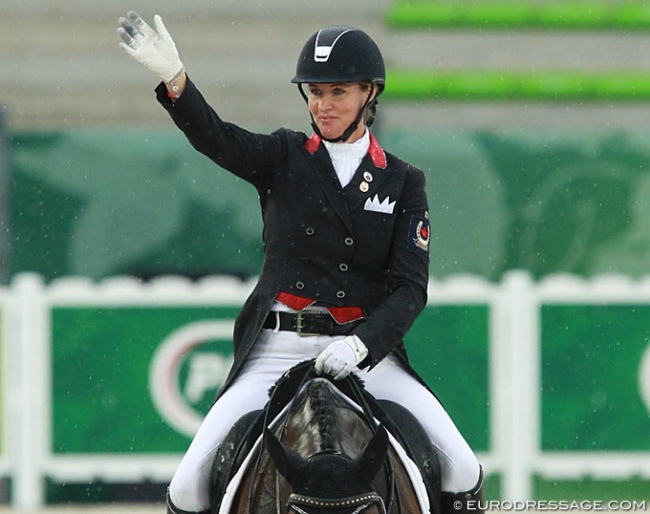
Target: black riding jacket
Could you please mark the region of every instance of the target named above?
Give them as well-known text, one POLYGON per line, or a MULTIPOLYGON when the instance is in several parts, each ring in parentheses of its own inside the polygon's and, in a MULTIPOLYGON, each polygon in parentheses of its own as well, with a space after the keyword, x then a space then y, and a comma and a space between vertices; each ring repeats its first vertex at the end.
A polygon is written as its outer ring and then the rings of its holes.
POLYGON ((264 263, 256 287, 245 303, 236 322, 234 334, 235 361, 228 382, 234 377, 256 339, 280 291, 311 298, 326 306, 360 306, 367 319, 352 331, 368 346, 369 356, 361 366, 373 366, 393 350, 408 365, 402 339, 427 302, 429 224, 424 173, 415 167, 382 150, 372 136, 370 149, 348 185, 342 188, 325 147, 317 136, 307 137, 304 133, 283 129, 267 134, 257 134, 223 121, 208 104, 190 80, 182 96, 172 104, 162 83, 157 89, 158 99, 194 147, 220 166, 253 185, 259 194, 263 223, 264 263))

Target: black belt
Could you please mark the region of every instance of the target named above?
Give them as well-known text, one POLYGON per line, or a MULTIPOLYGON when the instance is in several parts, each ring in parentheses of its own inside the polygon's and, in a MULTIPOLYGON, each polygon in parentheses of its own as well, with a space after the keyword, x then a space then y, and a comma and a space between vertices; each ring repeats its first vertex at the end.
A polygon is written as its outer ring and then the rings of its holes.
POLYGON ((357 320, 344 324, 339 324, 327 313, 302 312, 295 313, 279 312, 271 311, 265 321, 262 328, 269 329, 278 329, 282 331, 288 331, 295 332, 299 335, 304 336, 324 335, 333 336, 339 335, 344 336, 350 334, 363 320, 357 320), (277 327, 278 323, 277 315, 279 315, 279 327, 277 327))

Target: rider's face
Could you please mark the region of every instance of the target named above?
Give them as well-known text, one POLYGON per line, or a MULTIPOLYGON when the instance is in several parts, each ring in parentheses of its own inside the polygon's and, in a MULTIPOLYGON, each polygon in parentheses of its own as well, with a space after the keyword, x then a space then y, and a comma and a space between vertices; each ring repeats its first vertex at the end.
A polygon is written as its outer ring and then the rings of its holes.
MULTIPOLYGON (((368 98, 369 87, 367 84, 355 83, 344 83, 342 84, 309 84, 308 91, 308 105, 314 121, 325 139, 334 139, 341 136, 354 120, 368 98)), ((362 120, 358 127, 346 142, 353 142, 360 138, 365 133, 365 126, 362 120)))

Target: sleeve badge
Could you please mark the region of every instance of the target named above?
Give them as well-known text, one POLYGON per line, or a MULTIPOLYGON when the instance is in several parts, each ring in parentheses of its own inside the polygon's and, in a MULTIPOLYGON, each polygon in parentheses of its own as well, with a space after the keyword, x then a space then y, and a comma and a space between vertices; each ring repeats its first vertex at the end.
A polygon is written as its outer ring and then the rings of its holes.
POLYGON ((427 256, 429 255, 430 229, 429 219, 417 215, 413 215, 410 222, 407 245, 409 249, 418 253, 421 253, 427 256))

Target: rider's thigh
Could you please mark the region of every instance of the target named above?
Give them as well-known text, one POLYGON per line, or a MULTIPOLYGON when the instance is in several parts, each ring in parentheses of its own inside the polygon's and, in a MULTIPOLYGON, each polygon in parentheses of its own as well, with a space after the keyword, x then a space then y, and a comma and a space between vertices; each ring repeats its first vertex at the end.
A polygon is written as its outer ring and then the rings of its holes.
POLYGON ((198 512, 209 508, 210 473, 213 459, 220 443, 231 426, 243 415, 249 412, 263 408, 268 400, 268 392, 283 373, 296 364, 317 354, 318 348, 316 337, 301 338, 294 333, 263 330, 236 378, 214 404, 205 418, 180 464, 170 484, 170 498, 179 509, 198 512))
POLYGON ((441 455, 442 481, 442 490, 449 492, 461 492, 470 490, 478 483, 480 468, 477 458, 437 398, 401 366, 395 357, 389 356, 367 373, 360 373, 369 392, 378 399, 390 400, 400 404, 412 412, 422 425, 441 455))
POLYGON ((267 401, 265 392, 270 386, 262 383, 253 373, 248 377, 244 374, 241 380, 236 380, 228 390, 213 405, 200 427, 177 469, 169 487, 170 499, 180 509, 192 512, 199 512, 209 508, 209 496, 212 461, 220 443, 230 427, 243 415, 254 410, 261 409, 267 401))

